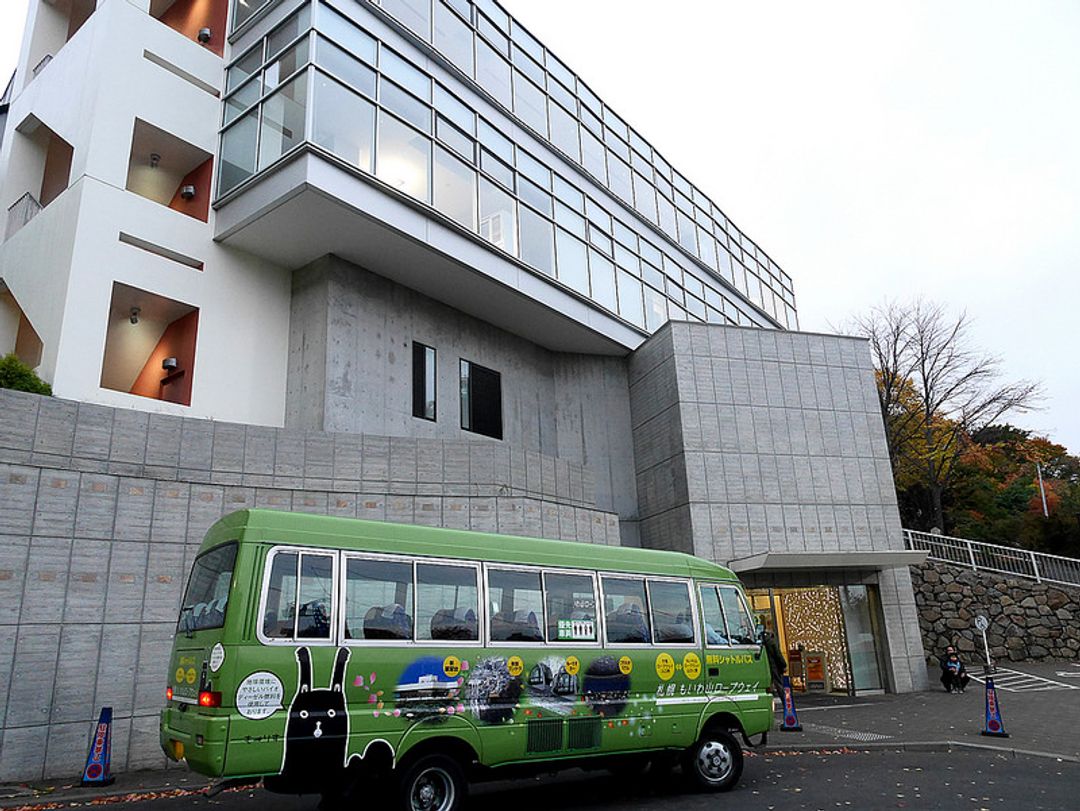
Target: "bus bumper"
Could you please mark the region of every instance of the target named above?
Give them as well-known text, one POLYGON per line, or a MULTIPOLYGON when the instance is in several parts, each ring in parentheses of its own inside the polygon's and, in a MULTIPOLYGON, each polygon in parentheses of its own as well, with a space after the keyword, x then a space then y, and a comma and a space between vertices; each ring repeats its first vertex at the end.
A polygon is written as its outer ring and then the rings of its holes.
POLYGON ((224 773, 226 743, 228 739, 229 721, 227 717, 213 716, 202 714, 194 707, 183 707, 172 705, 162 710, 159 731, 160 746, 168 759, 176 761, 186 761, 192 770, 209 777, 221 777, 224 773))

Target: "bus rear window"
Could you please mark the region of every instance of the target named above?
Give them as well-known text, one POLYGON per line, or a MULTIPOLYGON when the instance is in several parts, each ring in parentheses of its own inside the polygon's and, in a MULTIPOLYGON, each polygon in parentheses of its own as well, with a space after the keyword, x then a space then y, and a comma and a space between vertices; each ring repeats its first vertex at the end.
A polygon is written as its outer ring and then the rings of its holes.
POLYGON ((231 543, 211 550, 199 556, 194 562, 178 623, 178 631, 187 632, 223 628, 229 593, 237 552, 237 544, 231 543))

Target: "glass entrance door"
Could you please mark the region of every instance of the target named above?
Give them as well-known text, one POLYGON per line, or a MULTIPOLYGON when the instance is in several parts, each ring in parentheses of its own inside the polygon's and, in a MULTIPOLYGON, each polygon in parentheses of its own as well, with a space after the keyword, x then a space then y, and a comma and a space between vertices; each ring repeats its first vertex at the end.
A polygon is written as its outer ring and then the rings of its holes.
POLYGON ((877 601, 876 586, 853 585, 839 587, 841 609, 843 617, 852 677, 852 689, 855 694, 884 690, 881 666, 881 659, 874 622, 877 601))

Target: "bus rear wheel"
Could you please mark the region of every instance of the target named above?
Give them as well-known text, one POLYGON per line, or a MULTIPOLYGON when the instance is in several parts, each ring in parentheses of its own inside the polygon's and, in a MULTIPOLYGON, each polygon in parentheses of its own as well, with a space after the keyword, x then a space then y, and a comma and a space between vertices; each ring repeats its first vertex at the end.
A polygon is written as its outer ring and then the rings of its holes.
POLYGON ((720 729, 707 729, 697 742, 686 751, 683 761, 683 772, 695 787, 709 791, 728 791, 739 782, 743 768, 743 755, 741 747, 736 739, 730 732, 720 729))
POLYGON ((467 785, 464 774, 459 764, 453 758, 443 755, 433 754, 419 758, 404 770, 399 785, 399 807, 404 811, 459 811, 463 806, 467 791, 467 785))

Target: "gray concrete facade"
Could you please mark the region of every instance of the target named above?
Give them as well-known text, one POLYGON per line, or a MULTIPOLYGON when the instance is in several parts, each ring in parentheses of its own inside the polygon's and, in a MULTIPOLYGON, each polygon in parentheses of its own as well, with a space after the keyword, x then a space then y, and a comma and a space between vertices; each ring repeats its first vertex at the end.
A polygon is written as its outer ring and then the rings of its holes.
POLYGON ((595 478, 595 506, 621 516, 624 543, 636 545, 637 507, 626 358, 553 352, 338 258, 329 255, 294 273, 286 418, 287 428, 444 439, 485 438, 461 431, 458 360, 467 360, 500 372, 502 379, 504 441, 507 445, 590 470, 595 478), (437 420, 431 421, 412 416, 412 345, 415 340, 437 351, 437 420))
POLYGON ((596 482, 589 468, 497 442, 299 432, 155 415, 0 390, 0 677, 9 688, 0 706, 0 782, 79 774, 89 733, 101 705, 114 707, 113 763, 116 770, 165 767, 157 730, 176 617, 191 562, 206 529, 224 514, 250 506, 611 544, 619 544, 618 516, 595 508, 596 482))
MULTIPOLYGON (((905 548, 869 353, 864 341, 854 338, 672 322, 663 327, 630 358, 631 403, 642 545, 688 552, 724 563, 768 552, 881 552, 905 548)), ((879 587, 886 628, 891 689, 905 691, 925 686, 925 669, 909 570, 888 568, 873 572, 843 571, 746 576, 755 585, 791 586, 872 583, 879 587)))

